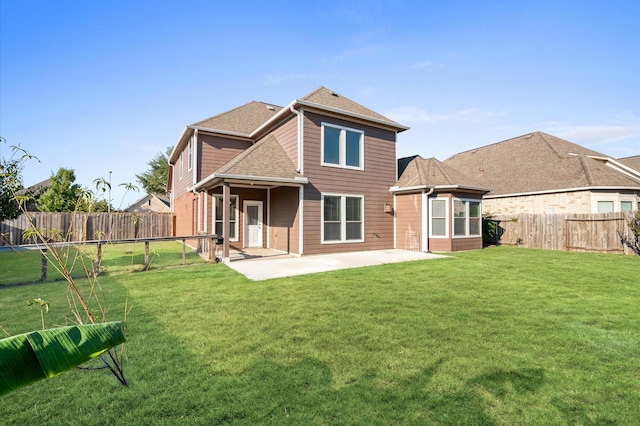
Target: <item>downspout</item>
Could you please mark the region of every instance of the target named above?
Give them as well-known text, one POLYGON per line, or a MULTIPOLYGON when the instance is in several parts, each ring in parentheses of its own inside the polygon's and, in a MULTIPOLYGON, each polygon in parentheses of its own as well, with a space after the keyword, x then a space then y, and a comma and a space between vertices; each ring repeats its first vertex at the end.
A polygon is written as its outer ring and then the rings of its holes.
MULTIPOLYGON (((304 147, 304 141, 303 137, 304 133, 303 125, 304 121, 304 110, 297 111, 292 104, 289 109, 294 114, 297 116, 297 139, 298 145, 297 150, 298 164, 296 170, 299 174, 304 174, 304 157, 303 153, 304 147)), ((304 185, 299 187, 299 225, 298 235, 299 245, 298 249, 299 255, 303 255, 304 251, 304 185)))
POLYGON ((304 131, 303 133, 304 111, 297 111, 291 104, 290 111, 297 116, 297 139, 298 145, 297 150, 298 164, 296 170, 296 172, 303 174, 303 168, 304 170, 303 162, 304 158, 303 155, 303 146, 304 148, 303 139, 304 131))
POLYGON ((191 156, 192 154, 191 163, 193 170, 193 177, 192 177, 194 186, 197 183, 199 178, 197 174, 197 169, 198 171, 197 164, 197 154, 198 148, 197 150, 198 142, 198 129, 195 129, 192 138, 193 138, 192 145, 192 149, 191 156))
POLYGON ((423 222, 422 226, 423 232, 423 238, 422 245, 424 249, 423 251, 429 253, 429 204, 428 200, 430 195, 435 191, 435 187, 431 187, 428 192, 423 191, 423 213, 422 218, 423 222))

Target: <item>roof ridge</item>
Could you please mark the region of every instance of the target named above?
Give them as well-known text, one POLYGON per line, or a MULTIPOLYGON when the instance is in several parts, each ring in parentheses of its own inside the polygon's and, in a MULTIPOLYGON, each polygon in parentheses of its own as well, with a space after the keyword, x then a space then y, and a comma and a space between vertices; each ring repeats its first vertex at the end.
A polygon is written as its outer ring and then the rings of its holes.
MULTIPOLYGON (((260 104, 269 107, 269 106, 281 109, 285 108, 274 103, 269 103, 262 101, 253 100, 243 104, 222 112, 195 122, 188 126, 191 127, 199 127, 195 125, 212 119, 220 117, 224 115, 227 115, 235 111, 239 110, 248 106, 252 104, 260 104)), ((215 130, 217 129, 212 129, 215 130)))
POLYGON ((460 154, 464 154, 470 152, 476 151, 480 149, 482 149, 493 146, 508 142, 516 139, 533 136, 533 134, 538 133, 543 133, 538 131, 533 131, 535 132, 532 132, 521 135, 503 140, 478 147, 473 148, 463 151, 454 154, 445 160, 445 161, 450 159, 460 154))
MULTIPOLYGON (((536 132, 539 136, 545 143, 558 157, 559 158, 564 158, 564 157, 555 147, 555 146, 545 137, 550 135, 548 135, 542 132, 536 132)), ((555 137, 559 140, 560 138, 555 137)))
POLYGON ((594 183, 593 175, 592 174, 589 166, 587 163, 587 157, 584 155, 580 154, 579 157, 581 166, 585 174, 586 180, 589 185, 593 185, 594 183))
POLYGON ((453 180, 450 175, 446 170, 443 163, 442 163, 438 161, 431 161, 433 162, 435 167, 437 167, 440 173, 445 177, 446 181, 450 182, 454 181, 453 180))

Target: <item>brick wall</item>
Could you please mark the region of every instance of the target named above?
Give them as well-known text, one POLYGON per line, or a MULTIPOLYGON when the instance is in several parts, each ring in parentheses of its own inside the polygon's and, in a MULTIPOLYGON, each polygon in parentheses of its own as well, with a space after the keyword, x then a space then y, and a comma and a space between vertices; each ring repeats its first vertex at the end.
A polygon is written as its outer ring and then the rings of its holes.
POLYGON ((483 199, 483 213, 495 215, 530 214, 561 214, 565 213, 586 214, 591 213, 591 191, 578 191, 571 192, 548 194, 522 196, 503 198, 495 198, 483 199))

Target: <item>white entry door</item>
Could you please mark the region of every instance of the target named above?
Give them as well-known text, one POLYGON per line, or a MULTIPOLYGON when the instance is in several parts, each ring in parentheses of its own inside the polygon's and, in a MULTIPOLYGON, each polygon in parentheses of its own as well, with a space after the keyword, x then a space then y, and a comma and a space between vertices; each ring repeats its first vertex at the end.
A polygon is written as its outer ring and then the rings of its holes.
POLYGON ((263 247, 263 205, 262 201, 245 201, 244 204, 245 232, 245 239, 244 243, 245 247, 263 247))

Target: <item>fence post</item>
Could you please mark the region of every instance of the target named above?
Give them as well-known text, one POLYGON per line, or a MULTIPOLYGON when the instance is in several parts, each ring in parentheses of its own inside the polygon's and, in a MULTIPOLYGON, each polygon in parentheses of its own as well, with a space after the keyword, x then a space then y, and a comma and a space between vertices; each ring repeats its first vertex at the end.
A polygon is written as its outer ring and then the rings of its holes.
POLYGON ((144 269, 145 271, 148 270, 149 266, 149 241, 145 241, 145 245, 144 264, 144 269))
POLYGON ((215 240, 213 237, 209 237, 211 238, 208 238, 208 259, 209 261, 213 261, 214 260, 215 252, 215 240))
POLYGON ((96 260, 97 268, 99 269, 101 265, 102 257, 102 244, 98 243, 97 246, 97 251, 96 260))
POLYGON ((42 251, 41 272, 41 276, 40 281, 43 282, 47 280, 47 266, 48 262, 46 252, 47 254, 47 249, 43 249, 42 251))
POLYGON ((186 265, 186 240, 184 239, 182 239, 182 265, 186 265))

